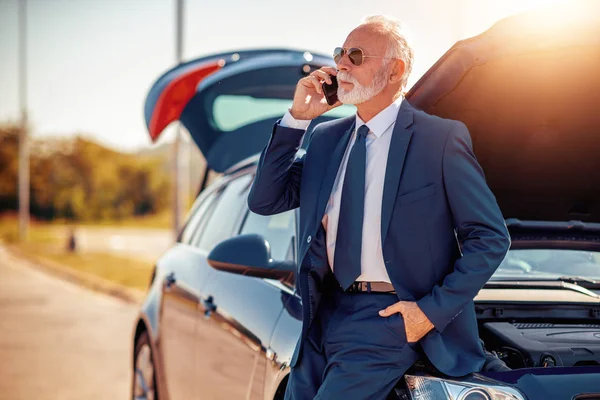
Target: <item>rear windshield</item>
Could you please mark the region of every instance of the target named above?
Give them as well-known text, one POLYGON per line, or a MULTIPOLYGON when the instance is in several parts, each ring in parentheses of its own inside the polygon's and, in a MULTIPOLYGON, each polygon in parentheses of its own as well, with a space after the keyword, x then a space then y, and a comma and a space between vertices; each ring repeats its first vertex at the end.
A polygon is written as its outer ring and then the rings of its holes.
MULTIPOLYGON (((246 125, 269 118, 276 118, 282 116, 292 106, 292 99, 281 99, 257 98, 249 96, 235 95, 220 95, 215 100, 213 104, 213 117, 216 128, 223 132, 232 131, 246 125)), ((333 117, 344 117, 352 115, 356 112, 355 106, 349 105, 342 105, 331 110, 323 115, 333 117)))

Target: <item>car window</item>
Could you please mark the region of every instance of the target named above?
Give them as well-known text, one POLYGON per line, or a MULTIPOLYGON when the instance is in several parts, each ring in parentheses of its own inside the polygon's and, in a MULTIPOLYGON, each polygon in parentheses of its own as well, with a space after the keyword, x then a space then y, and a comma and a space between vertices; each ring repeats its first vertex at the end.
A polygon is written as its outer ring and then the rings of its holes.
POLYGON ((268 216, 259 215, 250 211, 248 213, 240 234, 247 234, 252 233, 259 234, 265 238, 269 243, 271 247, 271 258, 276 261, 293 260, 293 244, 292 240, 294 235, 295 229, 294 211, 290 210, 282 213, 268 216))
POLYGON ((190 242, 191 245, 198 247, 201 238, 206 226, 212 215, 218 203, 223 191, 223 187, 219 189, 214 191, 210 201, 207 205, 206 209, 203 214, 203 215, 198 224, 198 226, 194 232, 190 242))
POLYGON ((237 225, 242 211, 246 209, 248 189, 252 179, 252 175, 246 174, 235 179, 228 183, 222 191, 214 205, 207 210, 208 216, 206 225, 199 227, 197 237, 192 239, 192 243, 203 250, 210 251, 218 243, 232 236, 237 225))
MULTIPOLYGON (((223 94, 218 96, 215 100, 213 106, 214 123, 220 131, 232 131, 248 124, 270 118, 281 117, 291 107, 292 99, 262 98, 243 95, 227 95, 223 94)), ((356 110, 355 106, 351 105, 342 105, 331 110, 324 114, 325 116, 338 117, 344 117, 355 114, 356 110)))
POLYGON ((193 236, 197 231, 202 221, 207 215, 207 211, 217 197, 216 192, 212 192, 205 196, 201 196, 196 200, 196 204, 193 205, 190 214, 186 219, 187 221, 183 229, 180 239, 180 243, 190 244, 193 236))

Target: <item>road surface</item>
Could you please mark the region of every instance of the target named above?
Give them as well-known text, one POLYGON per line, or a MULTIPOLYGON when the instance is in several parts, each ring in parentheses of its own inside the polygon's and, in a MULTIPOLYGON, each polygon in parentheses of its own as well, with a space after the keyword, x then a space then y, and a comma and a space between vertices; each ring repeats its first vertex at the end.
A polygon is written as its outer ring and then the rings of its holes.
POLYGON ((0 399, 7 400, 125 399, 129 397, 130 389, 131 341, 137 306, 80 287, 60 280, 35 269, 29 263, 13 257, 0 245, 0 399))

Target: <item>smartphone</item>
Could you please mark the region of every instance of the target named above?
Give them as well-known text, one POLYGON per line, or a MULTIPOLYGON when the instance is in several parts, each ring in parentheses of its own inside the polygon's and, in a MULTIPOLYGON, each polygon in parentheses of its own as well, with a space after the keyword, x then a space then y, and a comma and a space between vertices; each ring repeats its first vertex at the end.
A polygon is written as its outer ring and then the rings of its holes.
POLYGON ((338 88, 338 84, 336 76, 330 75, 330 78, 332 82, 331 86, 324 81, 322 85, 323 93, 328 105, 334 105, 338 100, 337 92, 338 88))

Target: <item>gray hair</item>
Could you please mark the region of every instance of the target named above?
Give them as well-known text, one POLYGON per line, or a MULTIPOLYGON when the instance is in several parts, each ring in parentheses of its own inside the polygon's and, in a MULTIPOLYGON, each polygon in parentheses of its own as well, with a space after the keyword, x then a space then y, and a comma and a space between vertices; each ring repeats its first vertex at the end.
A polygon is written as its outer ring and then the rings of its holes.
POLYGON ((412 70, 414 58, 414 53, 409 41, 409 33, 407 28, 400 20, 390 17, 382 15, 373 15, 365 18, 359 26, 368 25, 373 26, 376 32, 386 36, 390 39, 387 51, 386 57, 393 58, 397 58, 403 60, 405 65, 405 69, 401 83, 402 89, 406 86, 408 78, 412 70))

